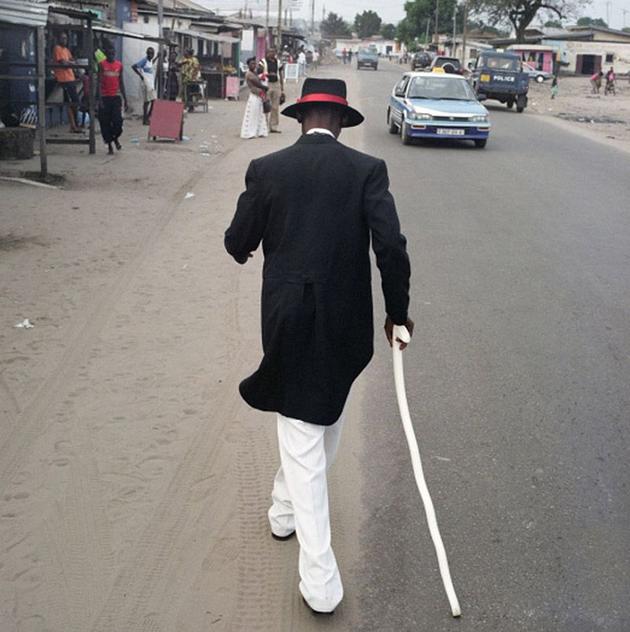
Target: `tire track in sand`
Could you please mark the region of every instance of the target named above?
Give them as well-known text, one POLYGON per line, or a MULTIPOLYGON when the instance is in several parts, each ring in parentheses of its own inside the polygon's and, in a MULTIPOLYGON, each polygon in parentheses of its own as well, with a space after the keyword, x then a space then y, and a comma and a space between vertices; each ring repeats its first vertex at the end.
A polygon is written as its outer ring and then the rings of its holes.
POLYGON ((19 470, 28 451, 33 442, 50 422, 47 414, 55 401, 59 401, 68 388, 71 380, 83 358, 87 355, 99 331, 103 329, 113 311, 112 307, 126 290, 149 253, 157 242, 159 236, 178 213, 183 196, 204 174, 200 168, 178 189, 172 199, 179 202, 173 206, 170 200, 158 215, 151 230, 139 241, 140 245, 136 253, 120 271, 109 287, 96 297, 83 313, 68 329, 77 332, 60 359, 31 399, 16 416, 13 426, 0 448, 0 495, 4 492, 19 470))

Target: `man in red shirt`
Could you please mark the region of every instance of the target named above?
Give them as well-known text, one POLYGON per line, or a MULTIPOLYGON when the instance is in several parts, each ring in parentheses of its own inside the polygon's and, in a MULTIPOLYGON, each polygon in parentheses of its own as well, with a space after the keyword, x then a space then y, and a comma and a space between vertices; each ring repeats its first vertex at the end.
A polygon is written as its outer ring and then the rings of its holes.
POLYGON ((123 79, 123 66, 121 62, 115 59, 115 52, 112 46, 105 50, 106 59, 99 63, 99 119, 102 136, 105 143, 108 147, 108 154, 113 154, 112 142, 119 151, 121 147, 119 140, 123 130, 123 122, 122 113, 123 103, 126 112, 128 107, 123 79))

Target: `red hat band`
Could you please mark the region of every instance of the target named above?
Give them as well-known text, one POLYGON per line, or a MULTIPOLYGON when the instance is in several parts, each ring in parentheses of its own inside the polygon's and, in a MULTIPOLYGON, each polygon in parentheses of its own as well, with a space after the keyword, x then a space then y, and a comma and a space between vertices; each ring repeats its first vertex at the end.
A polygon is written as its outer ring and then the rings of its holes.
POLYGON ((325 93, 311 93, 297 100, 298 105, 299 104, 311 102, 325 102, 334 103, 342 105, 347 106, 348 104, 347 100, 342 97, 325 93))

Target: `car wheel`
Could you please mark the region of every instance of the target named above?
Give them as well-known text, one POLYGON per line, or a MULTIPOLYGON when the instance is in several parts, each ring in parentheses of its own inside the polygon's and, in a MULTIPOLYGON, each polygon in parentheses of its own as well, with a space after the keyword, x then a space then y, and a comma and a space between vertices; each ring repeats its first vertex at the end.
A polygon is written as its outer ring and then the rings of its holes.
POLYGON ((398 127, 395 123, 392 116, 391 109, 388 108, 387 116, 388 130, 390 134, 396 134, 398 131, 398 127))
POLYGON ((543 83, 544 79, 545 78, 541 75, 537 75, 536 78, 536 82, 539 83, 543 83))
POLYGON ((412 141, 406 121, 403 120, 401 126, 401 139, 403 144, 406 145, 410 145, 412 141))
POLYGON ((485 147, 487 143, 487 139, 475 139, 474 142, 476 147, 479 148, 483 148, 485 147))
POLYGON ((510 109, 512 108, 514 104, 514 100, 513 99, 509 99, 506 104, 508 109, 510 109))
POLYGON ((524 110, 527 104, 527 97, 524 95, 520 95, 517 97, 516 104, 516 108, 518 113, 522 113, 524 110))

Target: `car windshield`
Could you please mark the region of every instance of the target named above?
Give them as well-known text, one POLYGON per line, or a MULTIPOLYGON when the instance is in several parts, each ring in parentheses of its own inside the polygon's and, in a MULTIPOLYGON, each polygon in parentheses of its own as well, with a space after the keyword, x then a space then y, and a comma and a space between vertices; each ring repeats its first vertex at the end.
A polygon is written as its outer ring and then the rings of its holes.
POLYGON ((414 77, 409 88, 408 94, 408 98, 438 99, 461 100, 475 100, 476 98, 474 93, 467 82, 463 79, 456 79, 452 77, 443 77, 436 75, 434 76, 414 77))
POLYGON ((496 70, 517 71, 518 69, 519 60, 511 57, 481 57, 479 65, 485 67, 496 70))

